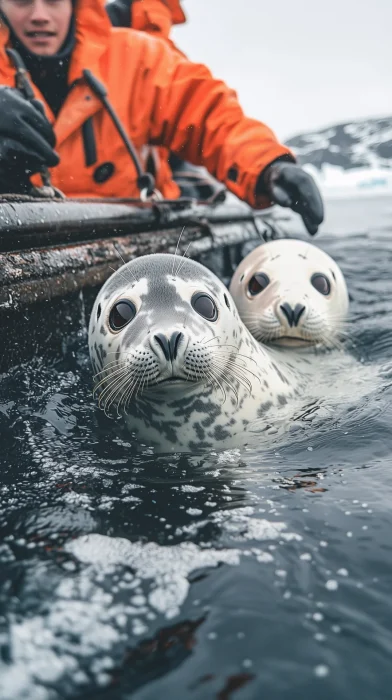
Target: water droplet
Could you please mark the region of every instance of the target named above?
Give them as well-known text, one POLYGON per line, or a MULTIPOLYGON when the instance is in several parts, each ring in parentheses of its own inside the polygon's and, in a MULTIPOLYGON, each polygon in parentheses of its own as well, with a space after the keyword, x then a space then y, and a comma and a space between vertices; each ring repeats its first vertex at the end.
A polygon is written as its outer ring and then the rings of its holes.
POLYGON ((334 580, 328 580, 325 585, 326 589, 330 591, 336 591, 338 588, 338 582, 334 580))
POLYGON ((328 666, 320 664, 314 668, 314 673, 316 677, 320 678, 324 678, 328 676, 330 671, 328 667, 328 666))
POLYGON ((311 554, 307 553, 304 553, 300 555, 300 559, 304 561, 310 561, 312 558, 311 554))

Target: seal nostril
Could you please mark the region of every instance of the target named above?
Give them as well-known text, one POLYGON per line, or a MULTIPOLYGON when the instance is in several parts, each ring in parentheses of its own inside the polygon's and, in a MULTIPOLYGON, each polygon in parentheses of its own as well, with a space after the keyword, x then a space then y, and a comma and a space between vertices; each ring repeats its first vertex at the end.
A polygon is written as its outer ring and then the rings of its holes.
POLYGON ((169 338, 163 333, 158 333, 153 336, 154 341, 159 345, 167 361, 173 361, 177 356, 178 350, 180 343, 184 336, 182 332, 178 331, 174 331, 169 338))
POLYGON ((293 314, 293 325, 298 326, 299 321, 305 310, 305 306, 301 304, 297 304, 294 309, 293 314))
POLYGON ((183 337, 184 337, 182 332, 176 331, 172 334, 172 335, 170 339, 169 346, 171 353, 171 358, 176 360, 179 345, 183 337))
POLYGON ((280 307, 282 311, 286 317, 290 327, 292 327, 294 320, 294 312, 290 305, 286 301, 285 303, 280 306, 280 307))
POLYGON ((158 344, 162 350, 163 353, 166 360, 169 361, 170 359, 170 349, 169 342, 167 338, 164 334, 160 333, 153 335, 154 340, 158 343, 158 344))

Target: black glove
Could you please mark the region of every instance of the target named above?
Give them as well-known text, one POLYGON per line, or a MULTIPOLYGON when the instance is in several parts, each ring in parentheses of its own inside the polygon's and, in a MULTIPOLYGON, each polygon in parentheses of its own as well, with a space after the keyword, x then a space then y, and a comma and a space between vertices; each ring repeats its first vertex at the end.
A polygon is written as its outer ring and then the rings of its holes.
POLYGON ((52 127, 44 114, 42 104, 37 100, 27 101, 18 90, 10 87, 0 86, 0 192, 27 193, 31 187, 29 176, 40 171, 42 166, 55 167, 59 162, 59 158, 53 149, 55 145, 55 137, 52 127))
POLYGON ((324 218, 324 211, 323 202, 319 191, 312 177, 299 166, 292 162, 287 162, 284 157, 270 164, 263 172, 259 179, 256 189, 257 194, 266 193, 274 204, 276 203, 283 207, 289 207, 294 211, 300 214, 307 230, 311 235, 315 235, 324 218))

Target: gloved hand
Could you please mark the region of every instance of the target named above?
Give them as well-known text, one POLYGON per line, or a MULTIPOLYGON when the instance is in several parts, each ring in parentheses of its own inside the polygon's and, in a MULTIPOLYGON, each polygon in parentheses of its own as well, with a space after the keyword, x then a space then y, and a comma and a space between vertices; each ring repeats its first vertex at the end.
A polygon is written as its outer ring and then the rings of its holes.
POLYGON ((284 207, 288 207, 300 214, 307 230, 311 235, 315 235, 324 218, 324 210, 322 198, 313 178, 298 165, 292 162, 287 162, 284 158, 273 162, 263 171, 255 192, 260 191, 259 187, 268 194, 272 202, 284 207))
POLYGON ((52 127, 43 112, 43 107, 38 100, 27 101, 17 89, 4 86, 0 86, 0 192, 27 193, 31 187, 29 176, 38 172, 43 165, 54 168, 59 162, 59 158, 53 149, 55 145, 55 137, 52 127))

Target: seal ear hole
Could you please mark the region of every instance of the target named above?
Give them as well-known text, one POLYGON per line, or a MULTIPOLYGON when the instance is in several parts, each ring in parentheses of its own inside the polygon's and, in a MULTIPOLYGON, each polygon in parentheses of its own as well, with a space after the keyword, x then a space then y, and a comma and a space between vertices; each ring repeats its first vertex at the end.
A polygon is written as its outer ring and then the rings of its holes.
POLYGON ((259 272, 253 275, 249 281, 248 286, 248 292, 251 296, 255 296, 264 291, 269 284, 270 280, 268 276, 264 273, 259 272))
POLYGON ((199 292, 193 295, 191 301, 192 308, 201 316, 207 320, 211 321, 216 321, 218 317, 218 310, 216 305, 214 301, 208 294, 199 292))
POLYGON ((228 298, 226 294, 224 294, 224 298, 227 308, 229 309, 231 308, 230 305, 228 298))
POLYGON ((121 300, 116 302, 112 308, 109 315, 109 325, 112 331, 118 331, 123 329, 136 315, 136 309, 135 305, 131 302, 127 300, 121 300))
POLYGON ((328 279, 325 274, 319 273, 314 273, 311 278, 311 283, 314 288, 321 294, 325 296, 329 295, 331 291, 331 287, 330 283, 328 279))
POLYGON ((331 270, 331 273, 334 280, 336 283, 336 276, 333 270, 331 270))
POLYGON ((240 278, 240 282, 242 282, 244 278, 245 275, 243 273, 240 278))
POLYGON ((99 304, 97 310, 97 319, 98 321, 101 315, 102 309, 101 304, 99 304))

